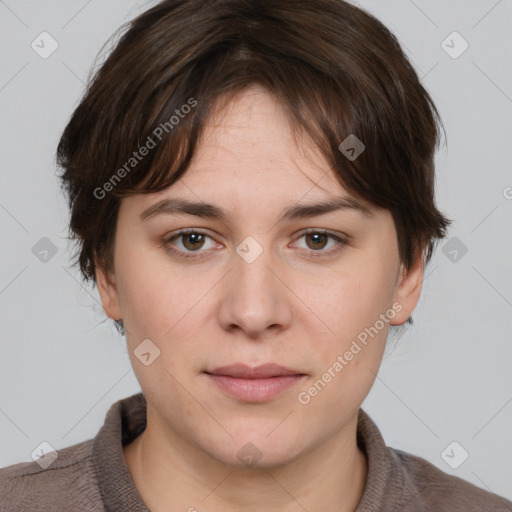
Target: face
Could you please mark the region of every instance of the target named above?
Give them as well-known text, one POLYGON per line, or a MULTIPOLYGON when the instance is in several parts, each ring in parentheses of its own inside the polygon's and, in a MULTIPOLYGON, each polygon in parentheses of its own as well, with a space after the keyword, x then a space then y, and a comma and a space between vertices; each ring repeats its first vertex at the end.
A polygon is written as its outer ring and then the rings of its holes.
POLYGON ((117 224, 113 276, 97 269, 98 287, 106 313, 113 318, 123 319, 132 366, 148 403, 148 428, 166 438, 180 437, 191 448, 224 464, 240 465, 246 454, 266 466, 286 463, 333 438, 357 417, 358 409, 372 386, 382 358, 389 326, 403 324, 416 306, 421 289, 422 261, 418 261, 408 273, 401 270, 395 227, 390 211, 372 208, 368 213, 350 206, 308 216, 303 206, 351 197, 340 185, 313 145, 296 146, 283 111, 264 90, 254 86, 238 96, 209 122, 196 156, 186 174, 168 189, 155 194, 131 196, 122 200, 117 224), (237 362, 252 368, 272 362, 290 369, 295 376, 251 380, 207 374, 237 362), (162 200, 175 199, 207 203, 216 207, 186 213, 171 207, 151 208, 162 200), (223 218, 211 212, 223 211, 223 218))

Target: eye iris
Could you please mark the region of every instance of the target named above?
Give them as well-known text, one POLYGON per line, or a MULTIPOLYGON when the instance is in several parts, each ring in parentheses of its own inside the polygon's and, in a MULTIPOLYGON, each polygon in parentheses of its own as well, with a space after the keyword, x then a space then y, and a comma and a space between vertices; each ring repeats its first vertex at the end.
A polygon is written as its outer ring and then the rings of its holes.
POLYGON ((323 241, 326 242, 326 237, 324 234, 320 233, 312 233, 314 234, 310 234, 306 235, 306 240, 309 238, 313 239, 313 247, 311 248, 316 248, 316 249, 325 247, 325 243, 323 244, 321 243, 323 237, 323 241))
POLYGON ((204 243, 204 235, 200 233, 189 233, 182 236, 184 241, 183 245, 188 249, 192 250, 196 249, 201 248, 204 243), (199 241, 200 245, 197 245, 199 241), (189 242, 191 242, 190 246, 189 242))

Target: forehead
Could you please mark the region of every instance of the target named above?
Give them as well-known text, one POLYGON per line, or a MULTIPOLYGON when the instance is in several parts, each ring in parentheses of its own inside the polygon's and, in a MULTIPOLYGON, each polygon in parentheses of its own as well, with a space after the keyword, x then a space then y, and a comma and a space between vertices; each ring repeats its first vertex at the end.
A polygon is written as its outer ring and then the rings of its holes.
POLYGON ((285 112, 275 98, 260 86, 253 86, 227 101, 220 101, 207 122, 193 158, 182 178, 164 191, 138 197, 140 221, 152 218, 161 213, 184 213, 223 220, 235 214, 274 212, 271 217, 292 220, 339 210, 371 217, 371 206, 359 201, 341 186, 330 166, 312 140, 306 137, 295 138, 285 112))
POLYGON ((338 194, 345 192, 334 175, 333 171, 323 155, 313 141, 303 133, 294 134, 286 113, 277 100, 264 88, 254 85, 228 100, 220 100, 205 123, 204 131, 191 164, 187 172, 189 182, 198 181, 211 185, 224 186, 235 184, 248 192, 264 182, 267 187, 287 187, 296 186, 309 189, 315 184, 326 190, 334 191, 338 194))

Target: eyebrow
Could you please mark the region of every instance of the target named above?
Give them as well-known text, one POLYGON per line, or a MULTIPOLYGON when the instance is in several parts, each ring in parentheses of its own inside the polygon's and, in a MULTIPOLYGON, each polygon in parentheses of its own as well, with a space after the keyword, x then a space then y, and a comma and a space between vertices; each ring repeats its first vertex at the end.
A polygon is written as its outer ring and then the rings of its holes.
MULTIPOLYGON (((159 201, 142 212, 139 216, 140 220, 144 221, 159 215, 165 214, 169 215, 186 214, 203 218, 208 218, 225 222, 228 216, 227 212, 221 208, 212 204, 204 202, 194 202, 181 198, 170 198, 159 201)), ((345 210, 353 210, 366 217, 373 217, 373 213, 370 208, 360 201, 352 197, 338 197, 327 201, 305 204, 297 204, 284 208, 279 217, 278 222, 285 220, 295 220, 313 217, 336 211, 345 210)))

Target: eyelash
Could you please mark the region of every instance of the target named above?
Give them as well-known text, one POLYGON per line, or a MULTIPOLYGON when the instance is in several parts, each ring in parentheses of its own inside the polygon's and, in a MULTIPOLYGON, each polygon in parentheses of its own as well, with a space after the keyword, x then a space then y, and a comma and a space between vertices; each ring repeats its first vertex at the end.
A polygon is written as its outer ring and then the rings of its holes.
MULTIPOLYGON (((309 250, 305 249, 310 253, 311 258, 327 257, 335 254, 348 244, 348 242, 342 238, 328 231, 320 229, 309 228, 301 233, 297 240, 309 234, 321 234, 338 242, 338 246, 327 251, 319 250, 320 251, 309 250)), ((185 229, 179 231, 171 236, 164 240, 164 245, 168 246, 168 249, 181 258, 188 259, 198 259, 203 257, 200 253, 205 253, 208 251, 194 251, 188 252, 173 248, 170 243, 182 236, 190 234, 200 234, 212 238, 209 234, 199 229, 185 229)))

